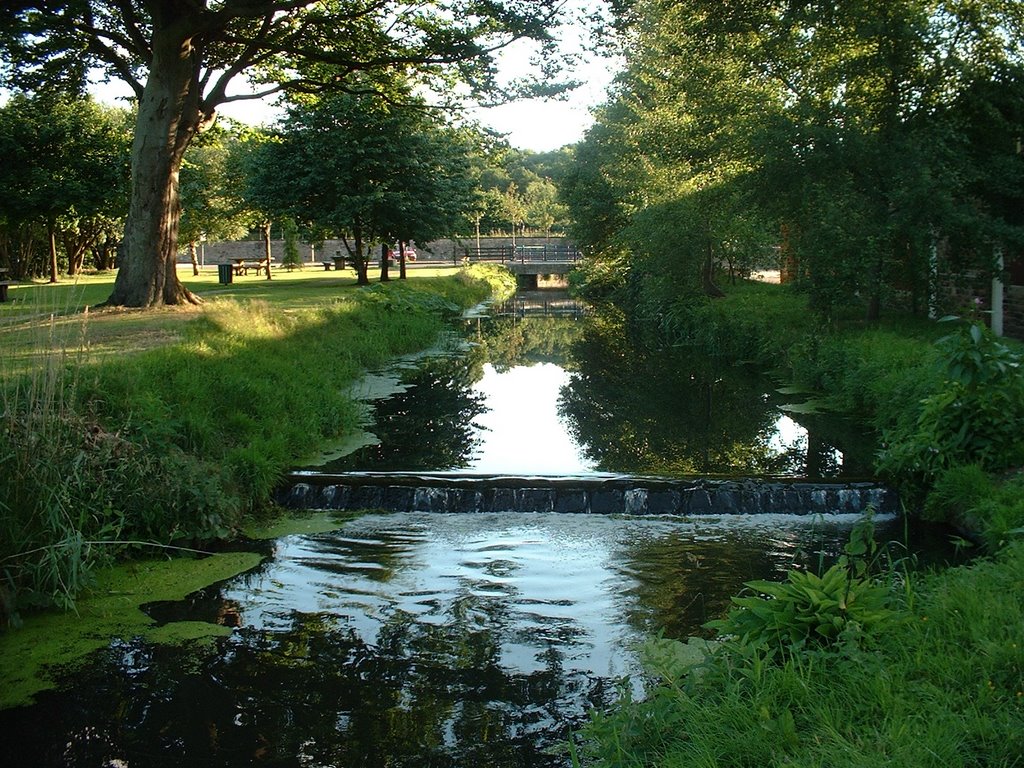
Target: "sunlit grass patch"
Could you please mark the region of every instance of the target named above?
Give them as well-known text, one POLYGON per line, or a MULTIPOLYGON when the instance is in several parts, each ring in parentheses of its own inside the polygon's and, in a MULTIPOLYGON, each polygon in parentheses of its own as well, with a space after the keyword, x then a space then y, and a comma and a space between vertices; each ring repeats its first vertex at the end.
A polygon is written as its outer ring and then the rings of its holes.
MULTIPOLYGON (((283 472, 295 462, 361 426, 362 413, 348 389, 364 369, 379 366, 390 357, 431 346, 450 315, 485 298, 490 288, 486 282, 449 276, 402 281, 361 289, 313 274, 235 286, 229 292, 210 282, 210 299, 197 307, 140 310, 88 309, 89 292, 35 287, 52 304, 0 318, 0 455, 13 470, 0 474, 0 620, 35 605, 71 605, 97 563, 132 552, 132 541, 201 543, 233 534, 247 514, 264 509, 283 472)), ((109 291, 112 276, 93 276, 88 285, 109 291)))

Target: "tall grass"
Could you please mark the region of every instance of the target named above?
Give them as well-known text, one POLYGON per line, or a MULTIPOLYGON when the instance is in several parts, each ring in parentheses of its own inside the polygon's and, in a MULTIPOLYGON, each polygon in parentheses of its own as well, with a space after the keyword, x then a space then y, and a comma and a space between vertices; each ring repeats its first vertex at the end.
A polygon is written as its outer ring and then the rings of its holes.
POLYGON ((644 701, 625 700, 611 711, 597 715, 580 739, 592 767, 767 766, 912 766, 916 768, 956 766, 1019 766, 1024 750, 1024 544, 1017 543, 990 560, 921 578, 912 590, 915 604, 903 603, 899 621, 868 650, 807 652, 780 658, 735 645, 724 644, 695 666, 661 664, 650 669, 655 678, 644 701))
POLYGON ((141 338, 137 353, 91 357, 82 341, 87 335, 88 315, 82 315, 74 338, 40 337, 34 366, 24 375, 5 375, 0 443, 0 620, 24 607, 51 604, 69 607, 96 563, 143 546, 195 546, 204 541, 231 535, 246 515, 267 508, 272 490, 293 462, 357 427, 361 414, 345 390, 363 369, 379 365, 394 355, 430 346, 450 315, 486 297, 491 288, 484 279, 447 277, 325 295, 320 301, 281 306, 272 300, 244 301, 235 298, 210 301, 179 330, 179 340, 151 347, 141 338))
MULTIPOLYGON (((0 617, 12 608, 15 594, 22 590, 21 602, 38 603, 49 601, 66 606, 87 577, 90 528, 75 495, 75 486, 85 472, 82 449, 88 430, 74 407, 82 352, 69 353, 68 349, 80 349, 87 315, 78 328, 58 325, 52 312, 48 322, 36 325, 37 347, 43 350, 31 372, 0 392, 0 542, 0 617), (70 328, 76 338, 58 337, 59 332, 67 333, 70 328), (20 588, 25 584, 33 585, 26 591, 20 588)), ((8 370, 15 366, 10 348, 4 347, 3 367, 8 370)))

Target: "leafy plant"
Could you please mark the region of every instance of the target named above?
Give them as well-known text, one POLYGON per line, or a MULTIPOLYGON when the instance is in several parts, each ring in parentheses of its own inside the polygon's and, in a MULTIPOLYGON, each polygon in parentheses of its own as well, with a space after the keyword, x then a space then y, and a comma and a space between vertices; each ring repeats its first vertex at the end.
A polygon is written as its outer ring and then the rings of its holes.
POLYGON ((875 581, 869 574, 869 562, 877 547, 873 539, 873 524, 869 516, 855 526, 839 560, 820 576, 813 573, 791 570, 782 583, 759 580, 746 582, 745 586, 759 594, 732 598, 735 607, 725 619, 710 622, 705 625, 745 646, 780 650, 787 653, 808 647, 857 647, 869 636, 894 621, 898 613, 890 608, 891 594, 888 587, 875 581))
MULTIPOLYGON (((981 500, 990 496, 992 492, 992 481, 986 472, 977 464, 969 464, 950 468, 939 473, 933 487, 926 497, 922 516, 926 519, 937 522, 952 522, 966 524, 969 510, 981 500)), ((968 524, 968 528, 976 528, 968 524)))
POLYGON ((299 237, 298 227, 293 219, 287 217, 282 224, 282 228, 284 239, 284 251, 281 264, 289 269, 302 267, 302 262, 298 247, 299 237))
POLYGON ((1003 470, 1024 461, 1024 438, 1019 425, 1024 422, 1024 371, 1021 367, 1021 356, 980 325, 970 324, 938 341, 945 381, 939 390, 923 400, 916 422, 897 426, 886 435, 886 448, 880 453, 879 466, 882 473, 897 479, 913 495, 919 495, 934 482, 942 470, 959 465, 977 464, 988 472, 1003 470))

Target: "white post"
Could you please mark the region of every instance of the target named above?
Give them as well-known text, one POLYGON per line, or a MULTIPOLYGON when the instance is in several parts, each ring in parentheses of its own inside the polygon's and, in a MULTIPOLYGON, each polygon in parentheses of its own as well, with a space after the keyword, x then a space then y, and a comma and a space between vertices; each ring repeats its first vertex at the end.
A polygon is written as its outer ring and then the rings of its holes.
POLYGON ((1003 307, 1004 289, 1002 279, 1002 273, 1004 266, 1004 256, 1001 248, 996 248, 996 263, 997 271, 992 280, 991 293, 991 329, 994 335, 998 337, 1003 336, 1003 329, 1004 311, 1003 307))

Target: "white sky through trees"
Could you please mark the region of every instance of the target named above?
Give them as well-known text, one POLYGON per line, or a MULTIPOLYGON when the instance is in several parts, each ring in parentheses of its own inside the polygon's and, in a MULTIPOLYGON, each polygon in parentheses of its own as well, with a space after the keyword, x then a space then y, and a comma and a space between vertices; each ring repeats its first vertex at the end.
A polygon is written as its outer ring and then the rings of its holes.
MULTIPOLYGON (((567 77, 581 81, 582 85, 561 99, 529 99, 494 107, 471 109, 468 114, 485 126, 505 135, 512 147, 544 153, 579 141, 592 123, 591 108, 604 101, 606 90, 612 79, 617 62, 586 52, 590 32, 578 24, 566 24, 560 35, 560 47, 564 52, 577 55, 580 60, 575 68, 567 77)), ((218 107, 218 114, 245 123, 255 125, 273 123, 280 115, 270 101, 246 101, 230 102, 218 107)), ((529 72, 532 50, 530 42, 521 41, 498 54, 499 76, 504 84, 529 72)), ((89 91, 100 101, 107 104, 125 106, 127 99, 135 94, 120 80, 107 83, 94 83, 89 91)), ((579 12, 587 3, 583 0, 568 0, 566 13, 579 12)), ((241 93, 245 87, 244 77, 238 77, 228 93, 241 93)))

